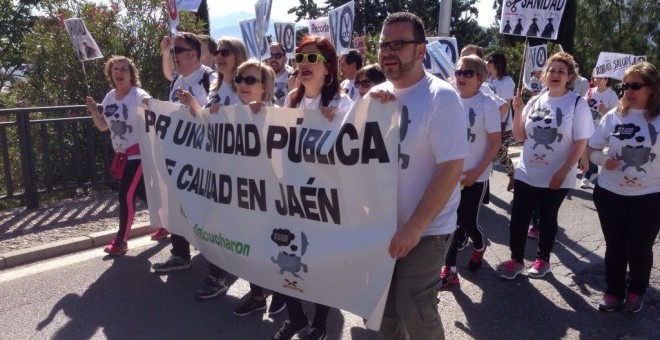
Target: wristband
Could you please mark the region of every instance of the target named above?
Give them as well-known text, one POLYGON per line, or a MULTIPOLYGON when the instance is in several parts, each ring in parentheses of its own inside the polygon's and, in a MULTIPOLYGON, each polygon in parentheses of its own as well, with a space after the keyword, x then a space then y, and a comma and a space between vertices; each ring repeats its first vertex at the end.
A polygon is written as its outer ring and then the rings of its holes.
POLYGON ((589 160, 593 163, 600 166, 604 166, 606 162, 610 157, 606 154, 605 154, 601 151, 597 150, 592 152, 589 157, 589 160))

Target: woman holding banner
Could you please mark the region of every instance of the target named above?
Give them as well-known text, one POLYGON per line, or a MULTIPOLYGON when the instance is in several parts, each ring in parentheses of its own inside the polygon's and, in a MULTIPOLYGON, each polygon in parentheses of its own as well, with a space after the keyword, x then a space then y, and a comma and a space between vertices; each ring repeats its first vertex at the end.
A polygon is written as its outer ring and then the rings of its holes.
POLYGON ((114 177, 120 181, 120 185, 118 197, 119 203, 119 229, 116 236, 105 248, 105 252, 116 256, 125 254, 128 250, 127 241, 132 226, 135 210, 135 198, 139 197, 146 202, 146 198, 140 154, 139 143, 139 133, 137 129, 137 110, 143 99, 150 98, 149 94, 140 88, 141 85, 137 68, 132 60, 123 56, 113 56, 105 63, 104 70, 105 74, 113 89, 106 95, 101 104, 102 110, 98 110, 97 104, 93 98, 88 96, 86 100, 87 109, 92 115, 93 121, 98 130, 103 131, 110 130, 113 149, 115 153, 111 168, 114 177))
MULTIPOLYGON (((317 109, 332 122, 336 112, 344 113, 348 111, 352 103, 349 97, 341 93, 338 78, 338 62, 336 50, 330 41, 326 38, 310 36, 305 36, 300 42, 296 50, 295 59, 299 72, 298 76, 300 83, 297 88, 289 93, 284 102, 284 107, 308 109, 317 109)), ((308 320, 304 313, 300 299, 287 296, 286 303, 289 314, 289 319, 285 321, 278 332, 273 336, 274 340, 290 339, 305 328, 308 324, 308 320)), ((326 322, 330 307, 316 303, 316 308, 314 318, 303 339, 327 339, 326 322)))
POLYGON ((511 260, 502 263, 500 277, 512 280, 524 271, 524 254, 527 235, 527 228, 534 209, 539 208, 539 239, 536 259, 527 272, 529 277, 540 278, 550 272, 550 256, 558 229, 557 220, 559 209, 570 188, 574 188, 577 171, 576 164, 586 148, 587 141, 593 132, 593 123, 588 105, 582 97, 569 90, 577 77, 574 58, 569 54, 560 51, 548 59, 542 77, 548 90, 533 98, 525 106, 519 94, 514 98, 513 105, 515 112, 512 132, 515 139, 523 143, 523 150, 515 174, 514 191, 510 227, 510 240, 511 260))
MULTIPOLYGON (((465 113, 468 133, 467 137, 470 150, 470 157, 464 159, 463 168, 461 198, 458 210, 458 233, 466 233, 472 239, 474 249, 467 268, 471 271, 477 271, 481 266, 486 248, 485 239, 477 220, 482 200, 486 192, 486 187, 492 166, 492 161, 501 145, 501 131, 499 109, 497 104, 490 97, 479 91, 488 74, 485 62, 476 55, 469 55, 458 59, 455 74, 456 84, 465 113)), ((451 285, 460 284, 456 266, 456 259, 459 243, 458 238, 454 238, 447 254, 440 276, 443 288, 451 285)))
MULTIPOLYGON (((493 89, 496 95, 510 104, 514 96, 515 84, 511 77, 508 76, 507 63, 506 56, 502 53, 497 52, 490 55, 487 60, 487 67, 489 74, 488 83, 493 89)), ((497 153, 496 157, 500 164, 504 165, 509 181, 507 185, 507 191, 513 190, 514 176, 514 166, 508 154, 508 146, 514 142, 511 131, 512 129, 511 124, 513 120, 512 114, 512 110, 509 110, 501 116, 501 128, 502 144, 500 149, 497 153)))
POLYGON ((652 156, 660 153, 660 144, 658 140, 660 128, 660 75, 655 66, 646 61, 632 66, 625 71, 622 86, 624 92, 617 109, 610 111, 602 118, 589 142, 587 153, 592 162, 603 167, 594 191, 593 197, 606 243, 605 259, 606 289, 602 300, 599 304, 599 310, 610 312, 622 307, 625 311, 633 313, 639 312, 643 305, 643 296, 648 286, 653 265, 653 246, 660 228, 660 157, 652 156))

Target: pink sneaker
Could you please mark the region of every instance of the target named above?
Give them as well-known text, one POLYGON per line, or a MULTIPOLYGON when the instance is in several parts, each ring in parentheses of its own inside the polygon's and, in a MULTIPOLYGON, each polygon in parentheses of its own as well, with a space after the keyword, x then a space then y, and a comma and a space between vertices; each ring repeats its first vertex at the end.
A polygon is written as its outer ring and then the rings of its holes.
POLYGON ((528 231, 527 237, 530 238, 534 239, 538 239, 539 237, 539 230, 537 227, 531 226, 529 230, 528 231))
POLYGON ((458 285, 460 284, 460 280, 457 272, 456 271, 452 271, 449 267, 443 265, 442 270, 440 276, 442 284, 442 288, 446 288, 451 285, 458 285))
POLYGON ((163 228, 159 228, 158 230, 150 234, 151 238, 151 240, 160 240, 165 238, 170 234, 167 230, 163 228))
POLYGON ((548 261, 542 260, 544 259, 537 258, 530 269, 527 271, 529 277, 536 278, 540 278, 544 276, 551 271, 551 267, 548 261))
POLYGON ((126 242, 121 241, 116 239, 114 239, 105 247, 104 252, 105 252, 111 255, 118 256, 122 255, 126 253, 128 249, 126 242))
POLYGON ((598 308, 600 311, 611 312, 615 311, 623 305, 623 300, 621 299, 608 294, 604 294, 603 299, 599 302, 599 306, 598 308))
POLYGON ((524 263, 512 259, 502 263, 498 266, 500 273, 500 277, 504 279, 511 280, 515 279, 516 277, 524 271, 525 267, 524 263))

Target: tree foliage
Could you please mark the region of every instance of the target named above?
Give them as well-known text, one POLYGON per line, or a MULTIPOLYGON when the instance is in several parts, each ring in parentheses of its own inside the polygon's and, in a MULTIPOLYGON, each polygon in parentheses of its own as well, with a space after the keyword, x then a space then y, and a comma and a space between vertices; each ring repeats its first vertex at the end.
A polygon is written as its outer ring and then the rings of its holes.
POLYGON ((23 37, 26 32, 29 32, 34 20, 30 12, 30 4, 36 1, 21 1, 17 2, 13 0, 0 0, 0 30, 0 87, 7 81, 12 80, 12 75, 17 71, 21 70, 24 64, 23 53, 26 45, 23 42, 23 37))
MULTIPOLYGON (((103 72, 103 65, 106 59, 113 55, 123 55, 133 59, 139 70, 143 88, 156 98, 165 98, 169 84, 162 75, 159 43, 168 32, 167 27, 165 3, 161 0, 111 0, 109 5, 83 0, 50 0, 40 2, 37 9, 44 14, 37 18, 31 30, 24 35, 23 43, 31 48, 25 49, 23 56, 28 66, 25 75, 29 80, 13 89, 7 101, 7 106, 39 106, 83 104, 88 91, 81 63, 77 57, 63 23, 65 19, 75 17, 83 19, 87 28, 96 41, 105 58, 84 63, 91 96, 100 101, 110 88, 103 72)), ((202 32, 202 26, 190 12, 182 12, 178 31, 202 32)))

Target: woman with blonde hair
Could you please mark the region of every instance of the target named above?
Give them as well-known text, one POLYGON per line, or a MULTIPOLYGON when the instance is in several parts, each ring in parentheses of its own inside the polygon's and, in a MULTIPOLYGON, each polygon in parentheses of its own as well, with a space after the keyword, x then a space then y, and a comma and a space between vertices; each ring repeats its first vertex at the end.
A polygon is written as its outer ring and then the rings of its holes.
POLYGON ((605 258, 605 271, 606 291, 599 305, 600 310, 610 312, 622 307, 625 311, 635 313, 640 311, 643 305, 643 296, 648 286, 653 265, 653 246, 660 228, 660 157, 654 156, 660 154, 659 134, 660 130, 660 75, 655 66, 646 61, 632 66, 625 71, 622 86, 624 93, 617 108, 610 111, 602 118, 589 142, 587 153, 590 160, 595 164, 603 167, 594 190, 593 197, 606 243, 605 258))
POLYGON ((512 132, 516 141, 523 142, 523 150, 514 177, 514 191, 510 227, 510 241, 511 259, 501 264, 501 278, 512 280, 525 270, 524 255, 529 221, 535 208, 539 208, 539 239, 536 259, 527 272, 529 277, 541 278, 551 271, 550 256, 555 240, 558 228, 557 222, 559 209, 569 190, 575 186, 577 170, 577 163, 584 151, 594 128, 589 106, 583 98, 569 90, 577 77, 575 62, 570 54, 559 52, 549 58, 544 69, 542 79, 548 90, 533 98, 525 106, 519 94, 514 98, 513 107, 515 112, 512 132))

